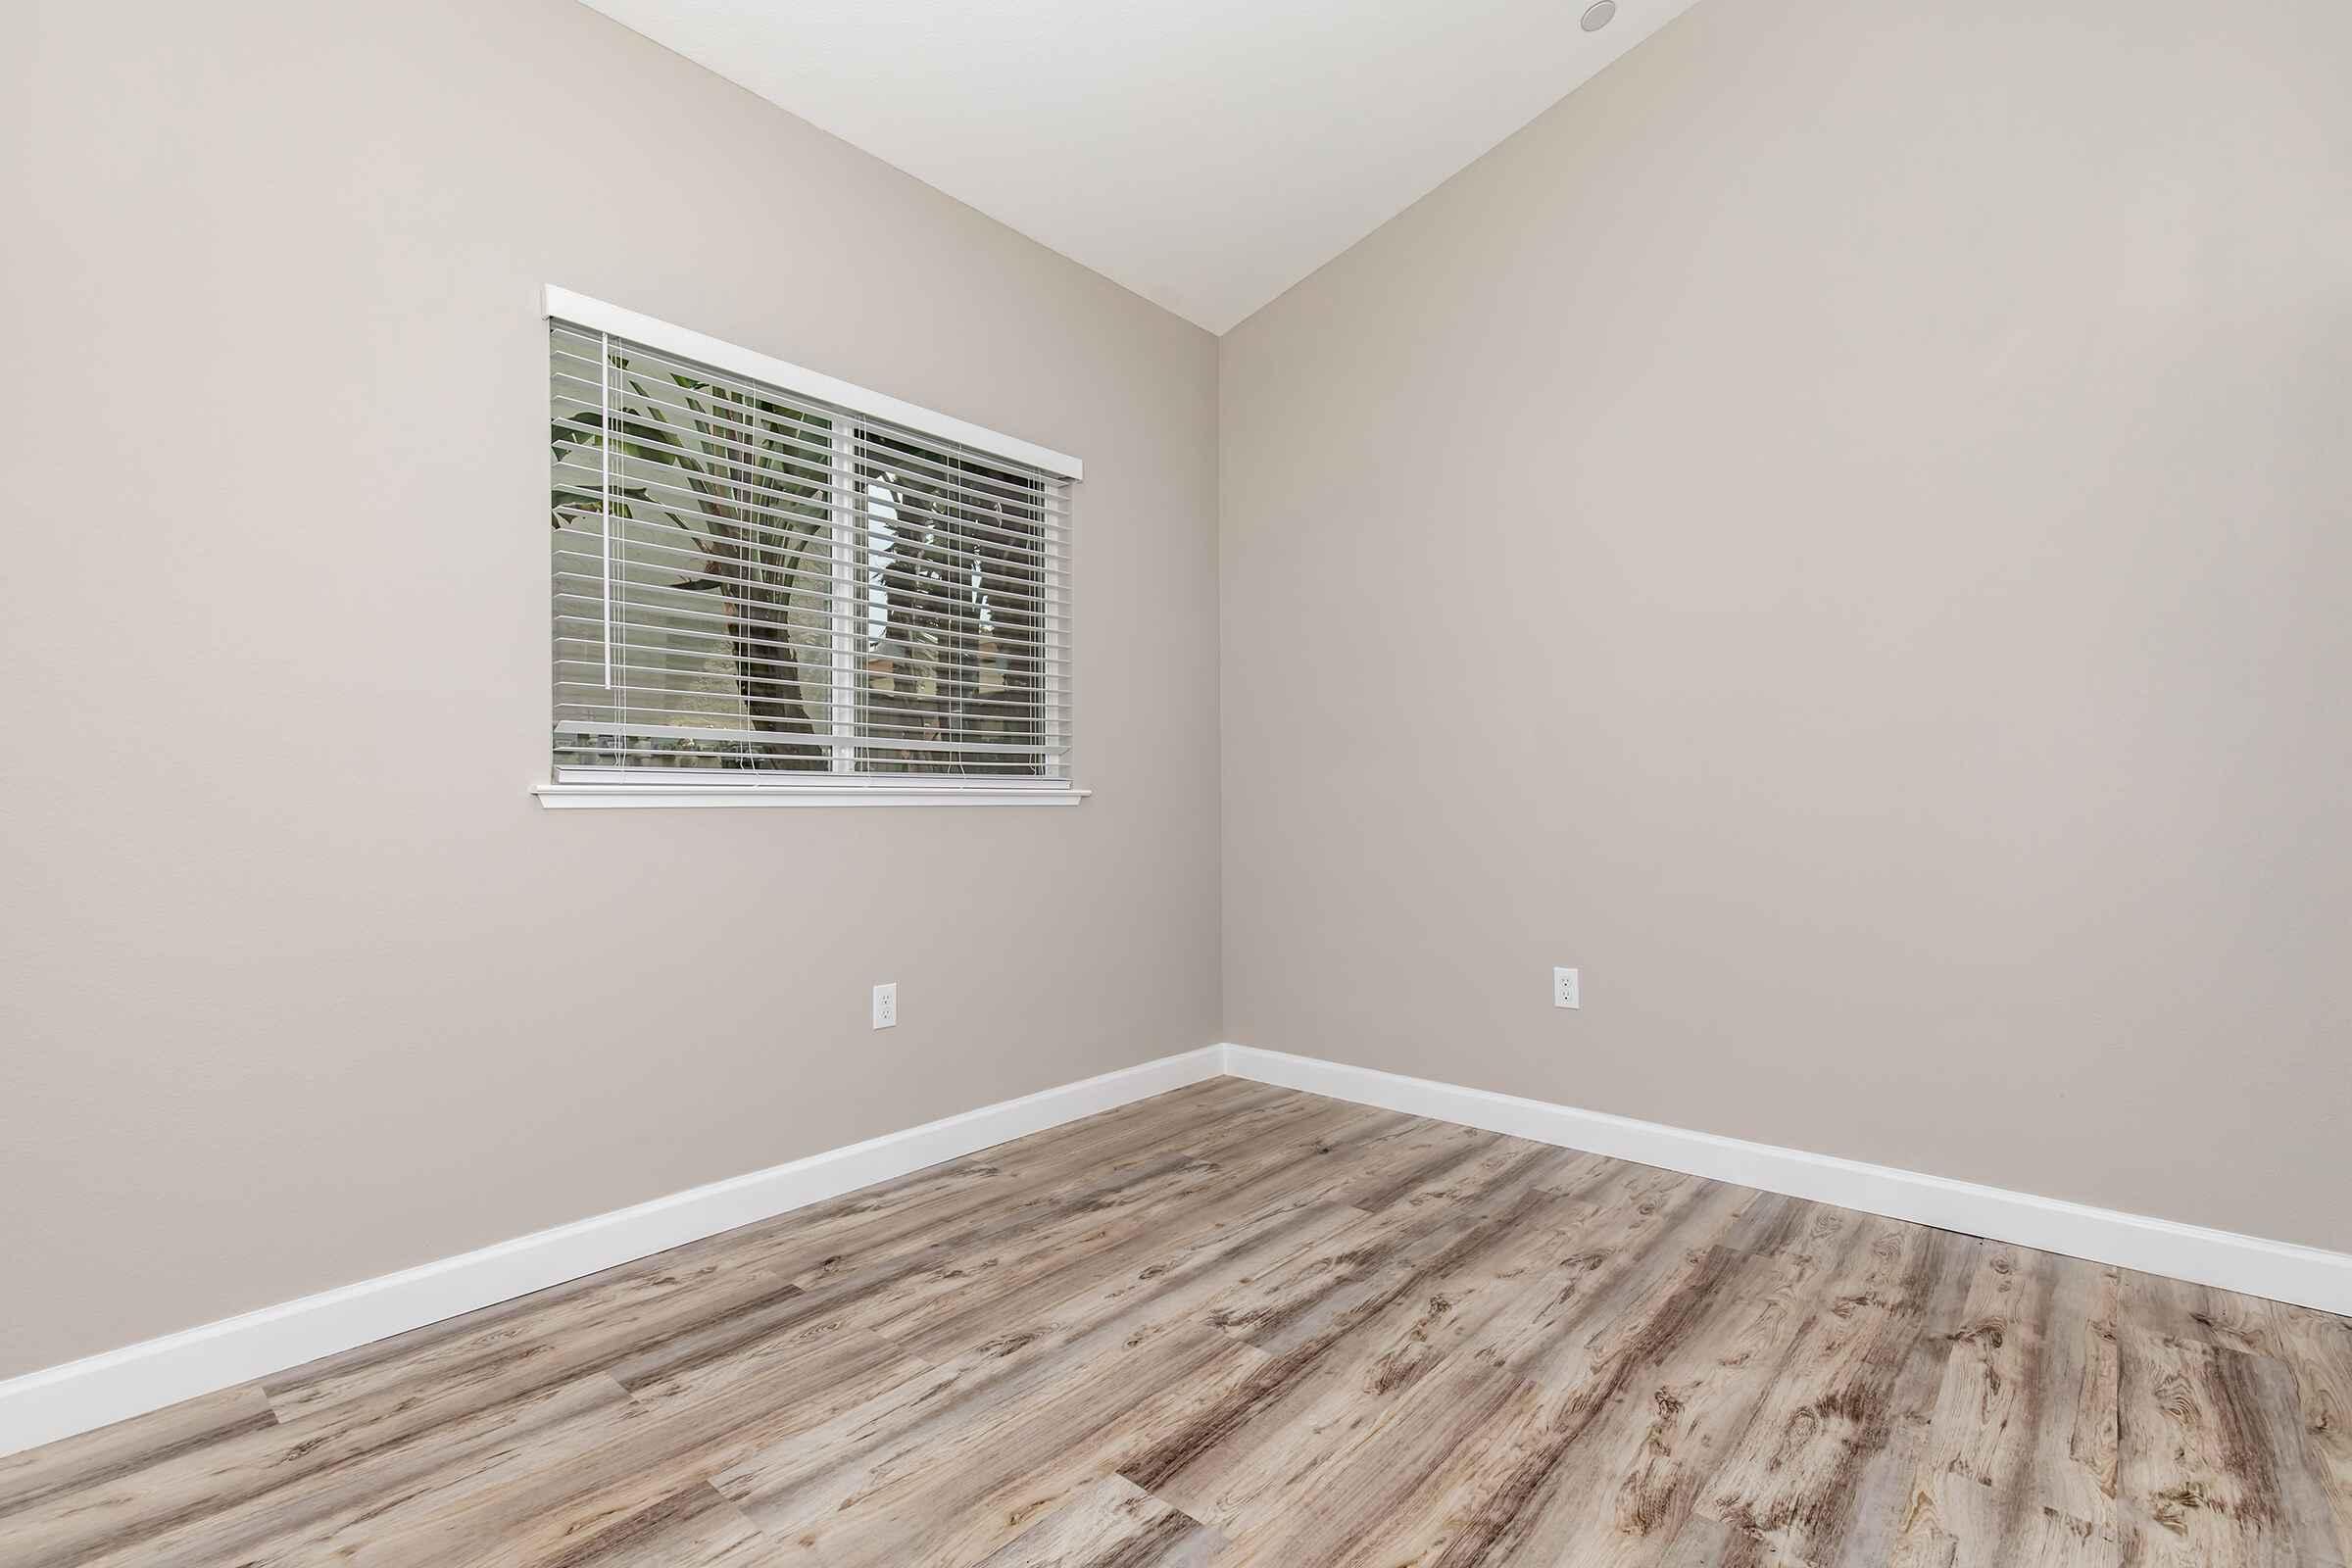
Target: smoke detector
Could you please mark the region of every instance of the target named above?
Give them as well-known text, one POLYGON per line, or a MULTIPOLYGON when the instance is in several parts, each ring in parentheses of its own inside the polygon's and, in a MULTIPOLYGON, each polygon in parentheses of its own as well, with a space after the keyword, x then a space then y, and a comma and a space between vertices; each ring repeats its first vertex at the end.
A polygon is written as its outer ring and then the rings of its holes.
POLYGON ((1618 9, 1616 0, 1595 0, 1583 12, 1581 19, 1581 26, 1585 32, 1595 32, 1606 26, 1614 18, 1618 9))

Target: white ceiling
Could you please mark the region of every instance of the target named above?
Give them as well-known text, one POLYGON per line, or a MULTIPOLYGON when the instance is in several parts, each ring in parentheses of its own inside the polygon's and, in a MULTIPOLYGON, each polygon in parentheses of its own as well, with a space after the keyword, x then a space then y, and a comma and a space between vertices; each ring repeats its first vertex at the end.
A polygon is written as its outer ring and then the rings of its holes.
POLYGON ((1597 34, 1579 29, 1585 0, 584 0, 612 18, 1216 333, 1226 330, 1494 146, 1690 5, 1693 0, 1621 0, 1618 17, 1597 34))

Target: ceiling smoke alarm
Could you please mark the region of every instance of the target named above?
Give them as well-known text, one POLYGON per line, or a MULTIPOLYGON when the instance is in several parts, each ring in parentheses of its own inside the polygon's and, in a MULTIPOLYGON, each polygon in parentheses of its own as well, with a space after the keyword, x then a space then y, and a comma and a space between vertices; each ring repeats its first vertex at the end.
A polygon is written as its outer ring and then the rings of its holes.
POLYGON ((1616 0, 1596 0, 1582 13, 1581 25, 1586 32, 1596 32, 1608 24, 1616 15, 1618 8, 1616 0))

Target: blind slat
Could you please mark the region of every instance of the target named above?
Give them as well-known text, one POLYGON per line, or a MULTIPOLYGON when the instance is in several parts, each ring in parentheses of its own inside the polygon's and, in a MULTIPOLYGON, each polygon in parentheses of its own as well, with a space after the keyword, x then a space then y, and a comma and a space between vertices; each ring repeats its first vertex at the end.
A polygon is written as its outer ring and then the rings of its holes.
MULTIPOLYGON (((897 676, 888 690, 877 684, 883 677, 861 666, 857 672, 857 689, 868 699, 922 695, 911 688, 928 688, 937 693, 985 693, 1008 689, 1011 681, 1025 676, 1032 684, 1017 688, 1026 693, 1041 693, 1046 686, 1045 671, 1018 667, 999 670, 997 682, 959 678, 934 665, 905 676, 906 688, 900 687, 897 676)), ((730 664, 756 666, 751 679, 794 682, 806 687, 820 685, 839 673, 839 666, 828 660, 787 661, 748 657, 727 659, 730 664)), ((558 686, 608 690, 608 676, 600 657, 565 658, 560 654, 556 661, 558 686), (563 673, 565 669, 597 671, 596 677, 563 673)), ((649 662, 627 659, 626 653, 645 645, 614 645, 614 674, 651 669, 649 662)), ((676 657, 670 650, 655 650, 663 657, 676 657)), ((578 643, 583 640, 564 637, 564 642, 578 643)), ((986 700, 977 695, 963 700, 986 700)))
MULTIPOLYGON (((818 586, 805 581, 787 585, 754 573, 733 573, 704 561, 652 562, 633 553, 624 559, 616 549, 612 577, 616 598, 626 591, 640 607, 658 613, 725 614, 702 606, 770 594, 790 603, 756 597, 755 603, 806 616, 831 615, 835 604, 845 605, 854 621, 866 624, 894 606, 921 618, 924 626, 993 630, 999 635, 1029 636, 1039 618, 1066 609, 1066 601, 1033 601, 1011 595, 941 592, 900 580, 883 580, 880 572, 860 571, 841 594, 819 594, 818 586), (666 581, 635 575, 627 569, 632 566, 658 566, 666 581)), ((562 580, 601 587, 600 558, 584 551, 558 551, 559 559, 573 564, 558 568, 562 580)))
MULTIPOLYGON (((862 433, 862 447, 876 462, 1003 486, 1009 493, 1061 483, 1058 477, 992 454, 910 431, 770 387, 764 387, 641 347, 621 344, 622 372, 636 377, 626 388, 630 401, 767 433, 745 417, 746 408, 736 397, 756 399, 758 416, 805 437, 844 422, 862 433), (687 399, 700 391, 707 399, 700 414, 687 399)), ((604 362, 592 346, 567 350, 558 340, 551 361, 551 375, 599 389, 604 362)), ((601 395, 585 399, 593 407, 601 402, 601 395)))
MULTIPOLYGON (((697 389, 617 370, 622 379, 615 419, 629 436, 662 436, 673 442, 709 442, 790 466, 828 467, 835 457, 832 423, 795 418, 793 412, 744 404, 722 397, 697 398, 697 389)), ((848 424, 857 463, 876 472, 900 474, 912 483, 967 490, 1011 504, 1048 504, 1054 486, 1005 467, 1002 460, 966 458, 951 453, 929 453, 903 440, 866 435, 867 426, 848 424)), ((573 413, 554 416, 558 427, 573 433, 598 428, 603 385, 594 361, 581 361, 569 367, 558 363, 551 375, 551 391, 558 404, 572 405, 573 413)))
MULTIPOLYGON (((722 506, 799 523, 829 523, 839 510, 868 514, 871 520, 844 520, 844 526, 896 528, 902 523, 914 527, 975 532, 1022 547, 1059 539, 1065 527, 1059 513, 1039 507, 1034 517, 1011 515, 1008 509, 978 506, 952 496, 895 491, 883 480, 847 481, 789 479, 706 454, 689 454, 697 463, 727 470, 693 482, 680 476, 681 466, 626 449, 656 445, 625 436, 616 446, 612 466, 615 500, 635 489, 659 489, 681 497, 672 510, 691 511, 722 506)), ((601 493, 604 449, 600 440, 564 442, 557 470, 574 475, 567 490, 601 493)))
MULTIPOLYGON (((609 627, 608 639, 622 631, 725 643, 726 647, 680 648, 675 653, 702 658, 731 658, 737 622, 722 612, 662 607, 616 598, 610 621, 605 620, 602 610, 589 618, 609 627), (686 622, 675 627, 664 622, 686 622)), ((1002 657, 1052 668, 1067 667, 1071 661, 1060 653, 1033 647, 1035 639, 1009 640, 986 628, 959 622, 945 626, 929 623, 898 628, 910 636, 911 642, 895 637, 873 638, 870 621, 859 616, 850 630, 853 646, 846 651, 860 659, 890 657, 894 647, 935 654, 942 644, 927 639, 987 634, 1002 657)), ((755 622, 741 639, 760 647, 809 649, 811 658, 838 644, 821 640, 830 636, 829 621, 821 621, 814 611, 798 611, 804 619, 779 618, 755 622), (805 635, 798 643, 786 634, 796 630, 805 635)), ((559 597, 575 604, 596 603, 594 593, 564 593, 559 597)), ((582 618, 575 611, 567 618, 582 618)))
POLYGON ((710 783, 743 783, 771 778, 781 785, 800 782, 824 788, 924 782, 952 785, 959 781, 1067 787, 1067 782, 1031 760, 1008 760, 980 758, 947 758, 924 754, 859 754, 868 765, 856 772, 832 770, 827 750, 815 747, 802 754, 622 753, 558 746, 557 776, 564 781, 617 775, 629 782, 673 783, 700 788, 710 783), (612 759, 627 756, 625 764, 612 759))
POLYGON ((808 733, 767 732, 634 721, 594 724, 575 722, 556 726, 559 737, 582 742, 603 738, 698 740, 725 744, 829 747, 847 745, 882 750, 956 752, 1030 757, 1054 755, 1057 747, 999 744, 990 742, 867 735, 861 731, 808 733))
MULTIPOLYGON (((1034 574, 992 572, 965 559, 944 564, 930 556, 895 553, 855 557, 845 563, 861 580, 857 592, 859 599, 918 597, 946 606, 968 606, 976 612, 991 609, 1020 616, 1066 603, 1066 596, 1051 597, 1006 584, 1034 574)), ((625 551, 633 563, 659 567, 668 575, 701 577, 711 583, 779 587, 757 573, 804 573, 820 564, 829 569, 836 562, 831 553, 770 551, 733 555, 723 540, 710 550, 693 543, 666 543, 634 536, 614 540, 614 555, 625 551)), ((557 530, 558 556, 602 564, 603 551, 586 548, 600 543, 592 534, 577 537, 578 549, 562 549, 567 530, 557 530)), ((650 587, 677 589, 675 584, 631 579, 650 587)), ((708 592, 701 587, 675 591, 708 592)))
MULTIPOLYGON (((888 519, 798 515, 779 512, 772 514, 793 526, 773 527, 764 515, 756 520, 721 516, 683 502, 674 505, 626 497, 616 480, 611 520, 621 530, 684 532, 771 553, 805 555, 846 544, 853 556, 861 550, 881 563, 933 564, 942 553, 956 552, 971 565, 1009 575, 1034 574, 1055 564, 1058 552, 1055 541, 1025 540, 1018 548, 982 537, 953 538, 965 530, 937 527, 894 528, 888 519)), ((600 540, 606 523, 601 497, 594 482, 564 487, 562 519, 554 530, 600 540)))
MULTIPOLYGON (((615 638, 611 643, 616 654, 625 649, 677 657, 711 658, 731 656, 735 636, 732 631, 709 629, 710 624, 727 625, 723 617, 698 616, 681 625, 649 618, 612 621, 612 630, 617 634, 630 632, 662 637, 665 643, 628 642, 615 638), (673 646, 685 638, 700 646, 673 646)), ((559 634, 562 641, 604 641, 606 622, 600 610, 591 614, 594 593, 559 593, 558 599, 576 608, 558 611, 558 619, 565 624, 595 628, 592 632, 559 634)), ((1043 651, 1029 647, 1015 647, 1004 656, 1022 660, 1024 667, 1064 668, 1071 663, 1066 638, 1043 651)), ((884 658, 896 644, 869 641, 867 631, 854 629, 852 653, 860 658, 884 658)), ((804 624, 812 639, 798 646, 808 649, 809 660, 838 645, 813 640, 823 628, 804 624)), ((777 636, 762 636, 751 640, 768 648, 796 646, 777 636)), ((940 645, 918 638, 910 647, 917 652, 934 653, 940 645)))
MULTIPOLYGON (((1045 713, 1036 688, 969 688, 926 698, 920 694, 860 687, 854 705, 861 725, 907 732, 925 732, 947 723, 950 710, 979 721, 1000 724, 1034 723, 1045 713), (912 707, 907 703, 930 703, 930 707, 912 707), (1008 689, 1015 695, 998 695, 1008 689)), ((623 694, 641 692, 656 698, 674 697, 674 689, 620 681, 608 688, 599 680, 570 678, 558 681, 559 693, 558 706, 570 710, 572 719, 583 722, 603 716, 625 714, 641 717, 664 711, 710 718, 710 709, 662 709, 657 703, 630 701, 623 694)), ((828 693, 819 670, 813 678, 776 677, 771 684, 819 688, 828 693)), ((804 700, 799 706, 821 710, 831 707, 828 696, 804 700)), ((712 700, 725 700, 725 694, 707 694, 712 700)))

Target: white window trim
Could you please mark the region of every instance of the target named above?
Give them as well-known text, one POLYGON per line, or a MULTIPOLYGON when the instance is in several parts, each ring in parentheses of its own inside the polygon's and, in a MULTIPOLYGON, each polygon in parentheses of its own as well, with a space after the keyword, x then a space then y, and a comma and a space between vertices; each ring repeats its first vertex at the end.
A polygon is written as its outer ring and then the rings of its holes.
MULTIPOLYGON (((822 401, 863 416, 970 447, 1075 481, 1084 479, 1083 462, 1076 458, 614 305, 549 284, 544 289, 543 316, 603 332, 822 401)), ((731 782, 702 779, 676 783, 625 776, 616 768, 611 778, 534 783, 532 793, 544 808, 649 808, 900 807, 1073 807, 1094 792, 1075 787, 1067 777, 984 785, 894 784, 883 778, 826 785, 731 782)))

